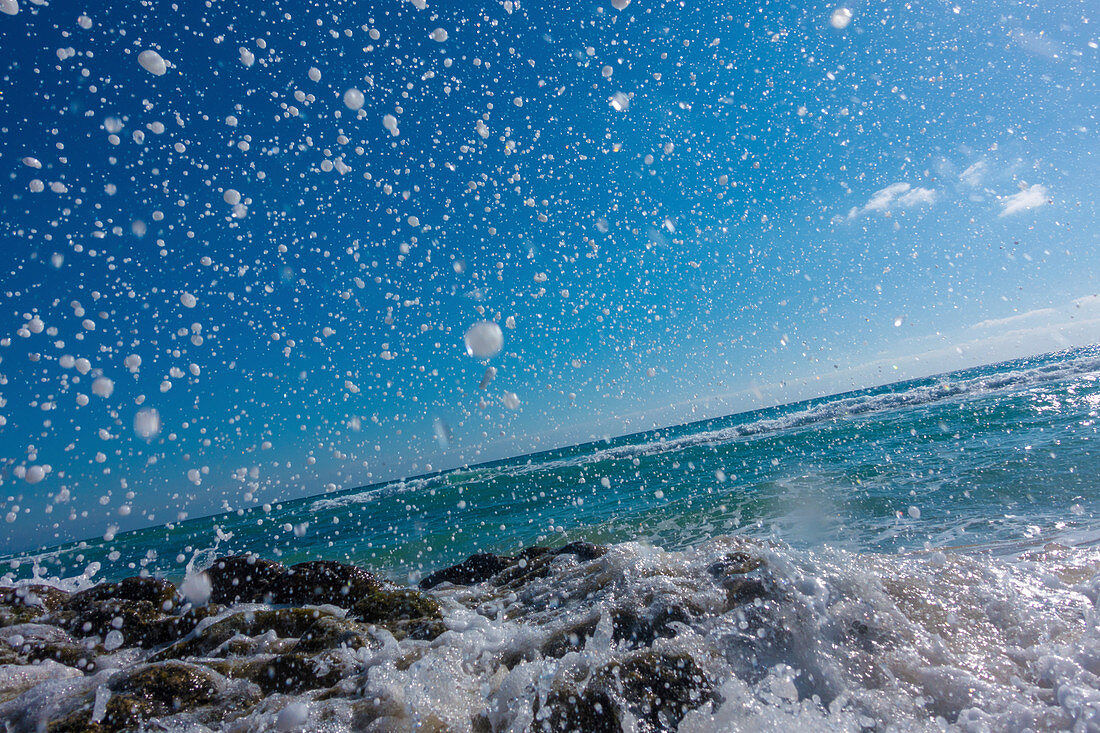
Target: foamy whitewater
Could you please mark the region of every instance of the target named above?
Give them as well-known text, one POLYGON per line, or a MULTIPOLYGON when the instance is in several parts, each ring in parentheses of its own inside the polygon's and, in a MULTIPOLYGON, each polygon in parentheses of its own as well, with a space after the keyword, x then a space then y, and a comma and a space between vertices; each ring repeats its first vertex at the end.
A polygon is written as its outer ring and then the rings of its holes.
POLYGON ((943 730, 1100 730, 1100 639, 1096 607, 1100 586, 1094 435, 1100 402, 1100 353, 1093 348, 1024 360, 260 509, 147 530, 5 560, 4 585, 46 584, 73 592, 141 573, 178 582, 186 602, 171 613, 195 613, 209 597, 214 558, 248 552, 286 565, 314 559, 338 560, 382 575, 416 598, 416 615, 437 601, 440 626, 410 634, 404 620, 365 621, 361 605, 279 603, 277 597, 212 606, 194 629, 162 644, 133 647, 125 623, 103 636, 81 639, 81 625, 58 628, 50 616, 0 629, 13 651, 47 637, 84 647, 95 660, 93 670, 50 658, 33 665, 7 664, 0 671, 0 717, 11 730, 34 731, 69 715, 101 725, 126 676, 145 661, 190 665, 209 687, 201 703, 163 710, 141 726, 149 730, 504 731, 943 730), (358 643, 307 647, 313 681, 270 690, 244 670, 307 648, 303 631, 260 621, 272 609, 304 608, 358 643), (478 552, 505 557, 476 577, 431 575, 478 552), (531 546, 558 548, 578 540, 596 544, 558 554, 520 551, 531 546))

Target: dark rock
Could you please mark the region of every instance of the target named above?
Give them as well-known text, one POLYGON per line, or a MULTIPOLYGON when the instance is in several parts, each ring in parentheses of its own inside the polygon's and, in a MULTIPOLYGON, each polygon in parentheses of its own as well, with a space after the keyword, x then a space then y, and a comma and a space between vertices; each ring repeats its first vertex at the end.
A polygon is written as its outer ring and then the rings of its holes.
POLYGON ((0 588, 0 606, 25 607, 37 610, 41 613, 57 611, 69 596, 67 592, 50 586, 42 585, 26 585, 13 588, 9 587, 0 588))
POLYGON ((623 660, 612 663, 595 672, 581 690, 564 685, 553 690, 546 697, 545 704, 535 703, 535 729, 555 733, 590 732, 618 732, 628 711, 635 719, 640 731, 674 731, 687 712, 715 698, 713 688, 702 671, 689 656, 644 651, 636 653, 623 660))
POLYGON ((366 594, 381 587, 382 583, 371 573, 363 569, 333 561, 310 561, 293 565, 271 590, 273 603, 302 605, 307 604, 330 604, 348 608, 366 594))
POLYGON ((759 599, 769 597, 770 592, 762 571, 765 562, 761 558, 739 550, 728 554, 722 559, 708 567, 708 571, 726 591, 728 604, 732 607, 747 604, 759 599))
POLYGON ((363 597, 353 608, 352 612, 364 622, 382 626, 390 631, 398 639, 408 637, 413 639, 430 640, 438 636, 446 630, 443 624, 441 608, 438 602, 429 596, 411 589, 379 588, 363 597))
POLYGON ((325 616, 316 620, 310 628, 301 635, 294 649, 296 652, 311 653, 333 649, 346 648, 354 650, 362 648, 371 648, 380 646, 380 642, 376 640, 369 634, 366 626, 352 620, 329 616, 325 616))
POLYGON ((745 574, 756 570, 763 565, 763 560, 746 552, 736 551, 728 554, 708 567, 708 573, 719 579, 732 575, 745 574))
POLYGON ((274 588, 287 575, 287 568, 280 563, 261 559, 254 555, 242 555, 218 558, 205 572, 211 583, 210 603, 231 604, 239 602, 264 602, 274 588))
POLYGON ((429 589, 446 582, 458 585, 467 585, 476 584, 487 580, 518 562, 518 558, 504 557, 489 553, 474 554, 461 563, 435 572, 422 579, 419 585, 421 589, 429 589))
POLYGON ((590 683, 588 687, 606 691, 609 696, 618 695, 633 714, 655 731, 674 730, 688 711, 714 699, 713 687, 703 672, 689 655, 670 655, 646 650, 603 668, 590 683))
POLYGON ((664 606, 658 605, 646 609, 643 613, 637 613, 629 609, 617 609, 612 613, 613 631, 613 639, 618 642, 625 642, 632 647, 650 646, 657 638, 671 638, 677 634, 676 624, 688 624, 691 620, 691 616, 687 610, 679 606, 664 606))
POLYGON ((193 636, 183 639, 157 652, 150 657, 151 661, 207 656, 219 647, 239 635, 253 637, 273 630, 278 637, 298 639, 309 632, 320 619, 333 616, 317 609, 293 608, 283 608, 272 610, 248 611, 235 614, 214 623, 193 636))
POLYGON ((476 554, 459 564, 432 573, 420 581, 420 588, 426 590, 445 582, 457 585, 473 585, 498 576, 495 581, 499 585, 515 586, 523 584, 536 577, 544 577, 549 571, 549 564, 553 557, 564 555, 575 555, 580 563, 594 560, 607 552, 606 547, 580 541, 576 541, 555 550, 549 548, 536 546, 526 548, 515 556, 500 556, 489 553, 476 554))
POLYGON ((603 690, 589 689, 579 692, 567 689, 556 689, 547 694, 544 706, 536 705, 534 730, 550 733, 620 733, 622 728, 617 705, 603 690))
POLYGON ((148 602, 162 612, 172 611, 179 599, 174 585, 167 580, 150 577, 130 577, 116 583, 103 583, 69 597, 62 607, 78 609, 101 601, 119 601, 148 602))
POLYGON ((608 550, 605 546, 597 545, 582 541, 576 541, 569 543, 556 551, 552 554, 559 555, 575 555, 580 562, 588 562, 599 558, 606 554, 608 550))
POLYGON ((220 665, 228 678, 247 679, 257 684, 264 693, 297 693, 305 690, 330 687, 340 680, 340 672, 335 669, 321 670, 315 661, 309 656, 297 653, 279 655, 265 660, 251 660, 230 664, 220 665))
POLYGON ((190 634, 203 619, 217 615, 225 610, 225 607, 219 604, 209 604, 201 607, 189 607, 184 613, 164 617, 153 622, 154 629, 153 633, 156 638, 162 639, 167 642, 176 640, 190 634))
POLYGON ((53 622, 78 637, 98 636, 103 640, 112 630, 118 630, 123 636, 125 646, 152 647, 171 641, 174 637, 168 635, 164 626, 158 623, 165 616, 159 607, 148 601, 112 600, 98 601, 86 598, 76 605, 71 598, 62 610, 50 617, 53 622))
POLYGON ((539 652, 545 657, 559 658, 570 652, 579 651, 584 647, 586 640, 595 633, 599 618, 592 618, 572 625, 553 634, 543 643, 539 652))

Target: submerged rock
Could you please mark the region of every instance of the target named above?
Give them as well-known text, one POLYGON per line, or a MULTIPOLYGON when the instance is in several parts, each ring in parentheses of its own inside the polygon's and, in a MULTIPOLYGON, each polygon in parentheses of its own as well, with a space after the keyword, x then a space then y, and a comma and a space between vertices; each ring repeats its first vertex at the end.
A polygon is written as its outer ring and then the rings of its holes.
MULTIPOLYGON (((215 622, 197 634, 181 640, 155 653, 150 660, 162 660, 209 656, 220 647, 238 636, 253 637, 272 631, 279 638, 298 639, 310 633, 321 618, 334 618, 330 613, 313 608, 282 608, 270 610, 246 611, 234 614, 215 622)), ((249 652, 246 647, 242 652, 249 652)))
POLYGON ((619 732, 628 715, 634 719, 635 731, 674 731, 687 712, 715 699, 713 686, 692 658, 685 654, 664 654, 647 649, 611 663, 596 671, 579 690, 563 684, 548 694, 543 704, 536 703, 534 729, 556 733, 619 732))

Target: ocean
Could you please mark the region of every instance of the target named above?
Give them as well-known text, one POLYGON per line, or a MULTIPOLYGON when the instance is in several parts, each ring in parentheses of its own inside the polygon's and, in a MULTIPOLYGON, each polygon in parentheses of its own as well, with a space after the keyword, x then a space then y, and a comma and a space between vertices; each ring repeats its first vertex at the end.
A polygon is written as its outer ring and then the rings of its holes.
POLYGON ((288 562, 333 558, 367 566, 402 582, 415 582, 427 570, 458 561, 475 552, 511 552, 530 545, 585 540, 598 543, 643 542, 676 551, 722 534, 780 541, 806 550, 823 545, 855 552, 904 553, 965 546, 1008 552, 1053 541, 1075 543, 1091 537, 1100 500, 1095 488, 1100 466, 1095 440, 1100 397, 1100 348, 1088 348, 997 364, 439 473, 74 543, 43 552, 0 558, 13 578, 82 576, 115 580, 142 570, 171 577, 182 576, 187 563, 243 550, 288 562))
MULTIPOLYGON (((1100 644, 1095 606, 1100 587, 1097 419, 1100 412, 1100 348, 1088 348, 1023 359, 429 475, 76 543, 3 560, 4 584, 35 582, 76 590, 142 573, 179 581, 208 567, 216 557, 248 552, 286 564, 331 559, 368 569, 403 587, 414 587, 432 572, 481 552, 513 557, 525 547, 587 542, 607 549, 600 556, 558 555, 540 577, 520 583, 445 584, 427 591, 441 603, 447 631, 429 643, 389 637, 380 651, 360 651, 354 676, 361 684, 345 697, 298 692, 253 707, 232 730, 271 730, 289 703, 311 730, 586 730, 585 704, 598 711, 618 703, 592 687, 612 660, 622 667, 643 652, 681 660, 708 681, 672 713, 657 703, 623 702, 616 719, 622 730, 890 730, 1093 730, 1100 726, 1100 644), (619 632, 626 612, 650 625, 643 641, 619 632), (570 690, 574 718, 547 713, 562 686, 570 690), (564 633, 574 644, 551 653, 546 645, 564 633), (363 700, 371 700, 371 727, 363 727, 363 700)), ((179 729, 199 724, 181 713, 179 729)))

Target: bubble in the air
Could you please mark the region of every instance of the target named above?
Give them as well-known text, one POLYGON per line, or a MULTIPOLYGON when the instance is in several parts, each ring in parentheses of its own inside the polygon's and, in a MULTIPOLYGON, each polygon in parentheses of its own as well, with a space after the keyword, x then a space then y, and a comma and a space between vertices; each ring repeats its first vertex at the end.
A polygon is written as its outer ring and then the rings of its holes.
POLYGON ((435 29, 431 32, 431 36, 432 40, 439 42, 444 42, 448 40, 449 35, 446 29, 440 27, 435 29))
POLYGON ((100 377, 95 379, 92 386, 93 393, 100 397, 106 398, 111 396, 114 390, 114 384, 112 380, 106 377, 100 377))
POLYGON ((468 354, 477 358, 485 359, 490 358, 499 353, 503 345, 503 334, 499 325, 491 321, 480 321, 469 327, 464 336, 465 345, 468 354))
POLYGON ((138 57, 138 61, 142 68, 151 73, 158 76, 166 74, 167 66, 165 61, 155 50, 145 50, 140 53, 138 57))
POLYGON ((365 100, 362 92, 356 88, 350 88, 343 94, 343 101, 346 107, 351 110, 356 111, 362 108, 365 100))
POLYGON ((135 434, 142 439, 149 440, 155 437, 161 431, 161 419, 158 411, 152 408, 146 408, 137 412, 134 418, 133 426, 135 434))
POLYGON ((27 156, 22 159, 22 163, 27 166, 33 168, 38 169, 42 167, 41 162, 36 158, 31 156, 27 156))
POLYGON ((241 200, 241 194, 236 189, 230 188, 223 193, 223 200, 230 205, 237 205, 241 200))
POLYGON ((187 308, 193 308, 197 305, 197 300, 195 296, 188 292, 184 292, 180 297, 180 301, 183 306, 187 308))
POLYGON ((497 374, 497 370, 494 366, 489 366, 484 373, 478 387, 481 390, 485 390, 488 386, 495 378, 497 374))
POLYGON ((852 19, 853 15, 852 11, 848 8, 844 7, 837 7, 830 16, 830 25, 836 29, 844 29, 849 25, 852 19))
POLYGON ((19 11, 17 0, 0 0, 0 12, 10 15, 16 15, 19 11))
POLYGON ((511 410, 515 410, 519 408, 521 402, 519 398, 514 392, 504 391, 501 395, 501 399, 505 406, 506 407, 511 410))
POLYGON ((619 11, 623 10, 631 4, 631 0, 611 0, 612 7, 619 11))

